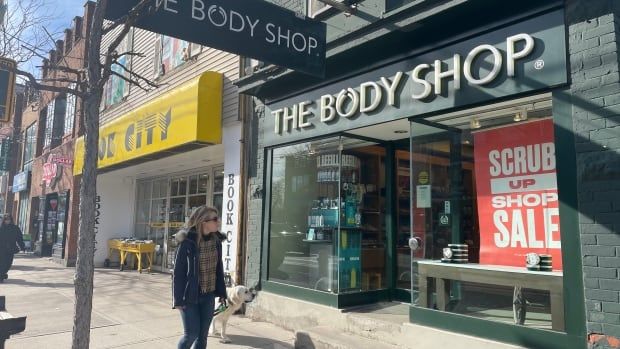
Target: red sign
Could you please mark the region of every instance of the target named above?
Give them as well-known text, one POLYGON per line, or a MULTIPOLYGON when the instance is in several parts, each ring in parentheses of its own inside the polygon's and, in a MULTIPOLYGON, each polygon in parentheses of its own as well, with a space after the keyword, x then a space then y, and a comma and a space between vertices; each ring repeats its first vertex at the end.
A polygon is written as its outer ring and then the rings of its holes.
POLYGON ((57 177, 58 173, 58 165, 55 163, 46 162, 48 163, 44 163, 43 168, 43 174, 42 178, 45 183, 49 186, 50 186, 51 182, 57 177))
POLYGON ((474 150, 477 200, 480 231, 480 264, 487 264, 526 267, 526 253, 551 254, 554 269, 562 269, 559 217, 559 206, 556 175, 556 164, 553 123, 551 119, 546 119, 482 131, 474 133, 474 150))

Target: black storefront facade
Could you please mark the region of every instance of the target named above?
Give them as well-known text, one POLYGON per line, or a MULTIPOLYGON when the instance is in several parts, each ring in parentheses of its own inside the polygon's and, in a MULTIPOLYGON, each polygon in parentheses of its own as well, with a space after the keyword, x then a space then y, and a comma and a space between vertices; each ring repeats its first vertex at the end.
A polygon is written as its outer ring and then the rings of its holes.
POLYGON ((593 267, 613 267, 603 263, 614 246, 592 246, 592 231, 615 236, 614 221, 604 229, 595 228, 616 206, 594 212, 597 196, 588 194, 595 185, 618 186, 613 170, 600 165, 617 157, 617 129, 606 139, 594 139, 598 131, 581 120, 614 113, 604 103, 618 93, 618 59, 606 33, 618 33, 613 22, 618 13, 612 2, 597 2, 588 9, 569 1, 501 5, 490 2, 469 2, 452 10, 429 11, 405 31, 384 23, 393 33, 342 43, 345 39, 327 36, 332 41, 325 80, 279 71, 255 74, 240 81, 240 89, 260 100, 249 136, 258 161, 250 174, 248 252, 248 259, 247 281, 257 283, 264 292, 340 309, 386 301, 408 303, 410 323, 533 348, 584 348, 588 343, 612 343, 619 332, 604 306, 614 302, 613 288, 595 277, 593 267), (460 30, 446 27, 451 23, 464 24, 460 30), (592 174, 595 167, 603 170, 602 178, 592 174), (496 13, 491 20, 480 14, 496 13))

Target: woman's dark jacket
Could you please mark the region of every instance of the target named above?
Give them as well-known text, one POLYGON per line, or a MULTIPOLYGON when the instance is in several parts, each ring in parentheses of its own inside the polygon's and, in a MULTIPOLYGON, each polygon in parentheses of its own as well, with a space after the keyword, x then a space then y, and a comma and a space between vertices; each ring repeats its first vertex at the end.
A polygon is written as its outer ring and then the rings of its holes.
MULTIPOLYGON (((177 241, 182 240, 177 249, 173 273, 173 307, 181 306, 198 303, 198 299, 200 294, 199 271, 199 250, 197 242, 197 233, 195 229, 191 229, 189 232, 181 231, 176 234, 177 241)), ((226 289, 224 277, 224 271, 222 259, 222 242, 226 237, 218 232, 216 235, 218 239, 216 244, 219 257, 216 270, 216 288, 213 294, 217 297, 226 297, 226 289)))
POLYGON ((25 250, 22 233, 18 226, 11 224, 4 224, 0 226, 0 254, 9 253, 14 254, 20 251, 18 249, 25 250))

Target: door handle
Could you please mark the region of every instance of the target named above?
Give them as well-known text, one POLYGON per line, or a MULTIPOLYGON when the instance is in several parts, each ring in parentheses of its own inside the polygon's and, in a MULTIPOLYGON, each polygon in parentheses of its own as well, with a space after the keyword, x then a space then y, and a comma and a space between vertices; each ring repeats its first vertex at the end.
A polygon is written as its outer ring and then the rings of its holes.
POLYGON ((409 248, 413 251, 419 250, 422 246, 422 240, 418 237, 411 237, 408 242, 409 248))

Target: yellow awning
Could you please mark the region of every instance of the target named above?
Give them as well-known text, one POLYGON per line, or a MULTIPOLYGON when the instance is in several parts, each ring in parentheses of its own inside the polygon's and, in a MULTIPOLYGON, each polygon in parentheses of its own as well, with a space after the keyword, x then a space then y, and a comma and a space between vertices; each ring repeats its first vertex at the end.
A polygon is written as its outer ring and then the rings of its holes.
MULTIPOLYGON (((99 137, 99 151, 98 168, 104 168, 176 148, 193 143, 210 144, 220 144, 222 132, 221 127, 222 111, 223 79, 221 73, 207 72, 193 80, 172 90, 101 127, 99 137)), ((76 140, 75 146, 74 175, 82 174, 84 153, 84 136, 76 140)))

